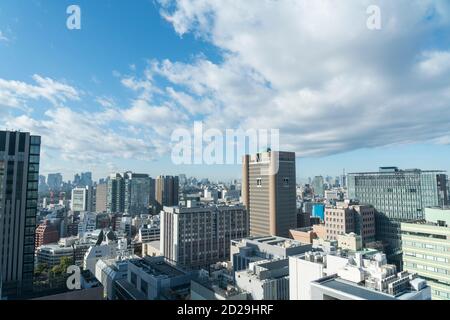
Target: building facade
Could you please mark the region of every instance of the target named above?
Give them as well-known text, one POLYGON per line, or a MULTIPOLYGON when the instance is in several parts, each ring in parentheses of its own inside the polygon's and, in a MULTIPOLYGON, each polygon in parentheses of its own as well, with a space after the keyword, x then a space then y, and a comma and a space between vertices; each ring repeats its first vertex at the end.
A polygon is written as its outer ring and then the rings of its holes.
POLYGON ((107 201, 108 189, 108 185, 106 184, 98 184, 96 188, 96 206, 95 211, 99 213, 102 213, 107 212, 107 201))
POLYGON ((447 175, 442 171, 423 171, 418 169, 406 170, 401 170, 396 167, 382 167, 378 172, 356 173, 350 173, 348 176, 348 191, 350 199, 356 199, 365 204, 372 204, 376 210, 376 234, 377 240, 380 240, 387 244, 387 250, 388 256, 393 261, 401 261, 400 223, 403 221, 424 219, 424 208, 446 205, 448 200, 447 193, 447 175))
POLYGON ((179 206, 179 178, 176 176, 160 176, 156 178, 155 185, 155 200, 160 210, 165 206, 171 207, 172 206, 179 206))
POLYGON ((22 132, 0 131, 0 259, 1 291, 3 296, 19 296, 22 291, 32 290, 34 265, 35 237, 38 191, 38 187, 41 137, 22 132))
POLYGON ((35 244, 36 248, 40 247, 40 246, 53 243, 57 243, 60 237, 59 238, 59 233, 56 227, 52 224, 51 224, 49 220, 45 220, 42 224, 40 224, 36 230, 36 239, 35 244))
POLYGON ((403 266, 405 270, 416 273, 426 279, 431 288, 433 300, 450 300, 450 208, 425 208, 425 214, 426 220, 408 223, 402 223, 401 228, 403 259, 403 266))
POLYGON ((150 203, 151 197, 151 179, 148 174, 125 173, 125 213, 133 216, 143 214, 148 214, 149 210, 150 203))
POLYGON ((106 203, 108 213, 124 213, 125 209, 125 181, 121 174, 117 173, 113 174, 109 177, 107 191, 107 205, 106 203))
POLYGON ((229 260, 230 254, 230 240, 246 237, 248 233, 247 212, 243 206, 237 206, 214 206, 189 208, 169 207, 165 207, 161 214, 161 252, 170 263, 174 264, 186 269, 197 269, 208 266, 220 261, 229 260))
POLYGON ((296 172, 295 153, 287 152, 271 152, 267 152, 244 156, 243 161, 242 196, 244 205, 249 213, 250 234, 253 236, 265 236, 270 235, 274 236, 289 237, 289 229, 295 229, 297 225, 296 186, 296 172))

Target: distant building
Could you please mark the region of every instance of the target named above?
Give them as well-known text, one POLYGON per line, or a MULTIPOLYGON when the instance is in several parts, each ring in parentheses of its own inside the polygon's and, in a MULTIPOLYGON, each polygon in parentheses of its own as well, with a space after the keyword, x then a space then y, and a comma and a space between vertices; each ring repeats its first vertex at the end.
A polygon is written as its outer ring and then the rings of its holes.
POLYGON ((170 206, 179 206, 179 178, 175 176, 160 176, 156 178, 155 185, 155 197, 156 202, 161 210, 164 206, 172 207, 170 206))
POLYGON ((289 236, 289 230, 294 229, 297 225, 296 190, 296 170, 295 153, 287 152, 272 152, 267 152, 244 156, 243 161, 242 196, 243 202, 249 213, 250 234, 253 236, 264 236, 268 235, 285 237, 289 236))
POLYGON ((36 230, 36 239, 35 243, 36 247, 40 247, 40 246, 53 243, 57 243, 59 239, 59 233, 57 229, 54 225, 51 224, 49 220, 45 220, 42 224, 40 224, 36 230))
POLYGON ((129 172, 125 174, 125 213, 134 216, 136 215, 147 214, 149 213, 150 202, 151 198, 151 188, 152 180, 148 174, 138 174, 129 172))
POLYGON ((88 211, 88 188, 84 187, 77 187, 72 190, 71 210, 77 212, 88 211))
POLYGON ((121 174, 117 173, 113 174, 109 177, 108 183, 107 198, 107 205, 106 203, 108 213, 125 213, 125 181, 121 174))
POLYGON ((314 192, 315 195, 322 197, 324 197, 324 190, 325 192, 324 185, 324 180, 323 176, 315 176, 313 180, 312 185, 314 192))
POLYGON ((107 212, 107 201, 108 189, 108 185, 106 184, 98 184, 96 188, 96 205, 95 212, 101 213, 106 212, 107 212))
POLYGON ((55 173, 51 174, 48 174, 47 183, 48 186, 51 191, 58 192, 62 189, 61 188, 63 180, 61 173, 55 173))

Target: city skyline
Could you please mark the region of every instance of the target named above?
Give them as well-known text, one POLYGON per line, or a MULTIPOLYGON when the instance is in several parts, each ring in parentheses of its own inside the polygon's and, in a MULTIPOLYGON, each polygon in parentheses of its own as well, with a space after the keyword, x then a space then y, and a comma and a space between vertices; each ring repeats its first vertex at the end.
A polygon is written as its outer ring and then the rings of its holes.
POLYGON ((253 0, 239 6, 227 3, 135 0, 133 7, 124 2, 101 1, 77 1, 81 11, 81 30, 69 30, 66 26, 68 3, 62 2, 20 1, 3 3, 0 13, 0 59, 10 62, 0 67, 0 128, 20 130, 42 136, 43 142, 41 174, 62 172, 66 181, 77 172, 92 171, 96 180, 113 172, 135 171, 157 176, 161 174, 184 174, 217 180, 240 178, 240 164, 219 166, 195 165, 175 166, 170 159, 170 136, 175 128, 191 128, 194 121, 203 121, 207 127, 221 130, 264 127, 280 129, 280 149, 297 153, 297 178, 303 179, 317 175, 340 175, 345 167, 347 172, 376 170, 379 166, 450 170, 445 160, 450 156, 448 95, 450 67, 448 3, 430 0, 411 5, 410 1, 379 1, 382 15, 381 30, 367 29, 367 3, 333 5, 326 1, 320 4, 287 1, 269 2, 259 7, 253 0))

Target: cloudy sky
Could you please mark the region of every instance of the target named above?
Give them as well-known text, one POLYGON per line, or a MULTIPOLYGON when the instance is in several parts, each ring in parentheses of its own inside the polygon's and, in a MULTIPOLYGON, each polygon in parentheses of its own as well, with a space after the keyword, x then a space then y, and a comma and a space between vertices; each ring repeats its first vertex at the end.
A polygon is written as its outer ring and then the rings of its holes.
POLYGON ((171 163, 171 134, 175 128, 192 128, 193 121, 203 121, 205 127, 220 129, 279 129, 281 149, 298 152, 298 178, 321 174, 336 175, 343 171, 375 170, 382 165, 450 170, 450 3, 446 0, 361 0, 345 1, 323 0, 152 0, 2 0, 0 6, 0 127, 32 132, 43 136, 42 173, 61 172, 70 180, 76 172, 92 170, 96 179, 114 171, 133 170, 154 175, 183 173, 212 178, 240 178, 240 166, 177 166, 171 163), (81 30, 68 30, 66 7, 77 3, 81 9, 81 30), (372 30, 367 27, 367 7, 377 4, 381 13, 381 30, 372 30))

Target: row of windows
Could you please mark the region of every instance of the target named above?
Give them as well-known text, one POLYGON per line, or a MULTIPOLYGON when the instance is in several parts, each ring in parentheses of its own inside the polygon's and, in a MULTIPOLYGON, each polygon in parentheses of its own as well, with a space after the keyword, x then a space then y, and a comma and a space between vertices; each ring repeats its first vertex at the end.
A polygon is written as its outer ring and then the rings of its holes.
POLYGON ((450 247, 445 247, 445 246, 429 244, 429 243, 416 242, 404 240, 403 243, 406 246, 433 250, 443 252, 450 251, 450 247))
POLYGON ((436 297, 439 297, 445 299, 450 300, 450 293, 445 292, 437 290, 432 290, 432 295, 436 297))
POLYGON ((436 268, 431 266, 425 266, 420 264, 405 262, 405 267, 414 268, 414 269, 427 271, 441 274, 446 275, 450 274, 449 273, 448 270, 440 268, 436 268))
POLYGON ((443 263, 447 263, 449 262, 448 258, 426 255, 418 253, 405 251, 404 253, 406 256, 415 257, 420 259, 424 259, 432 261, 435 261, 443 263))

